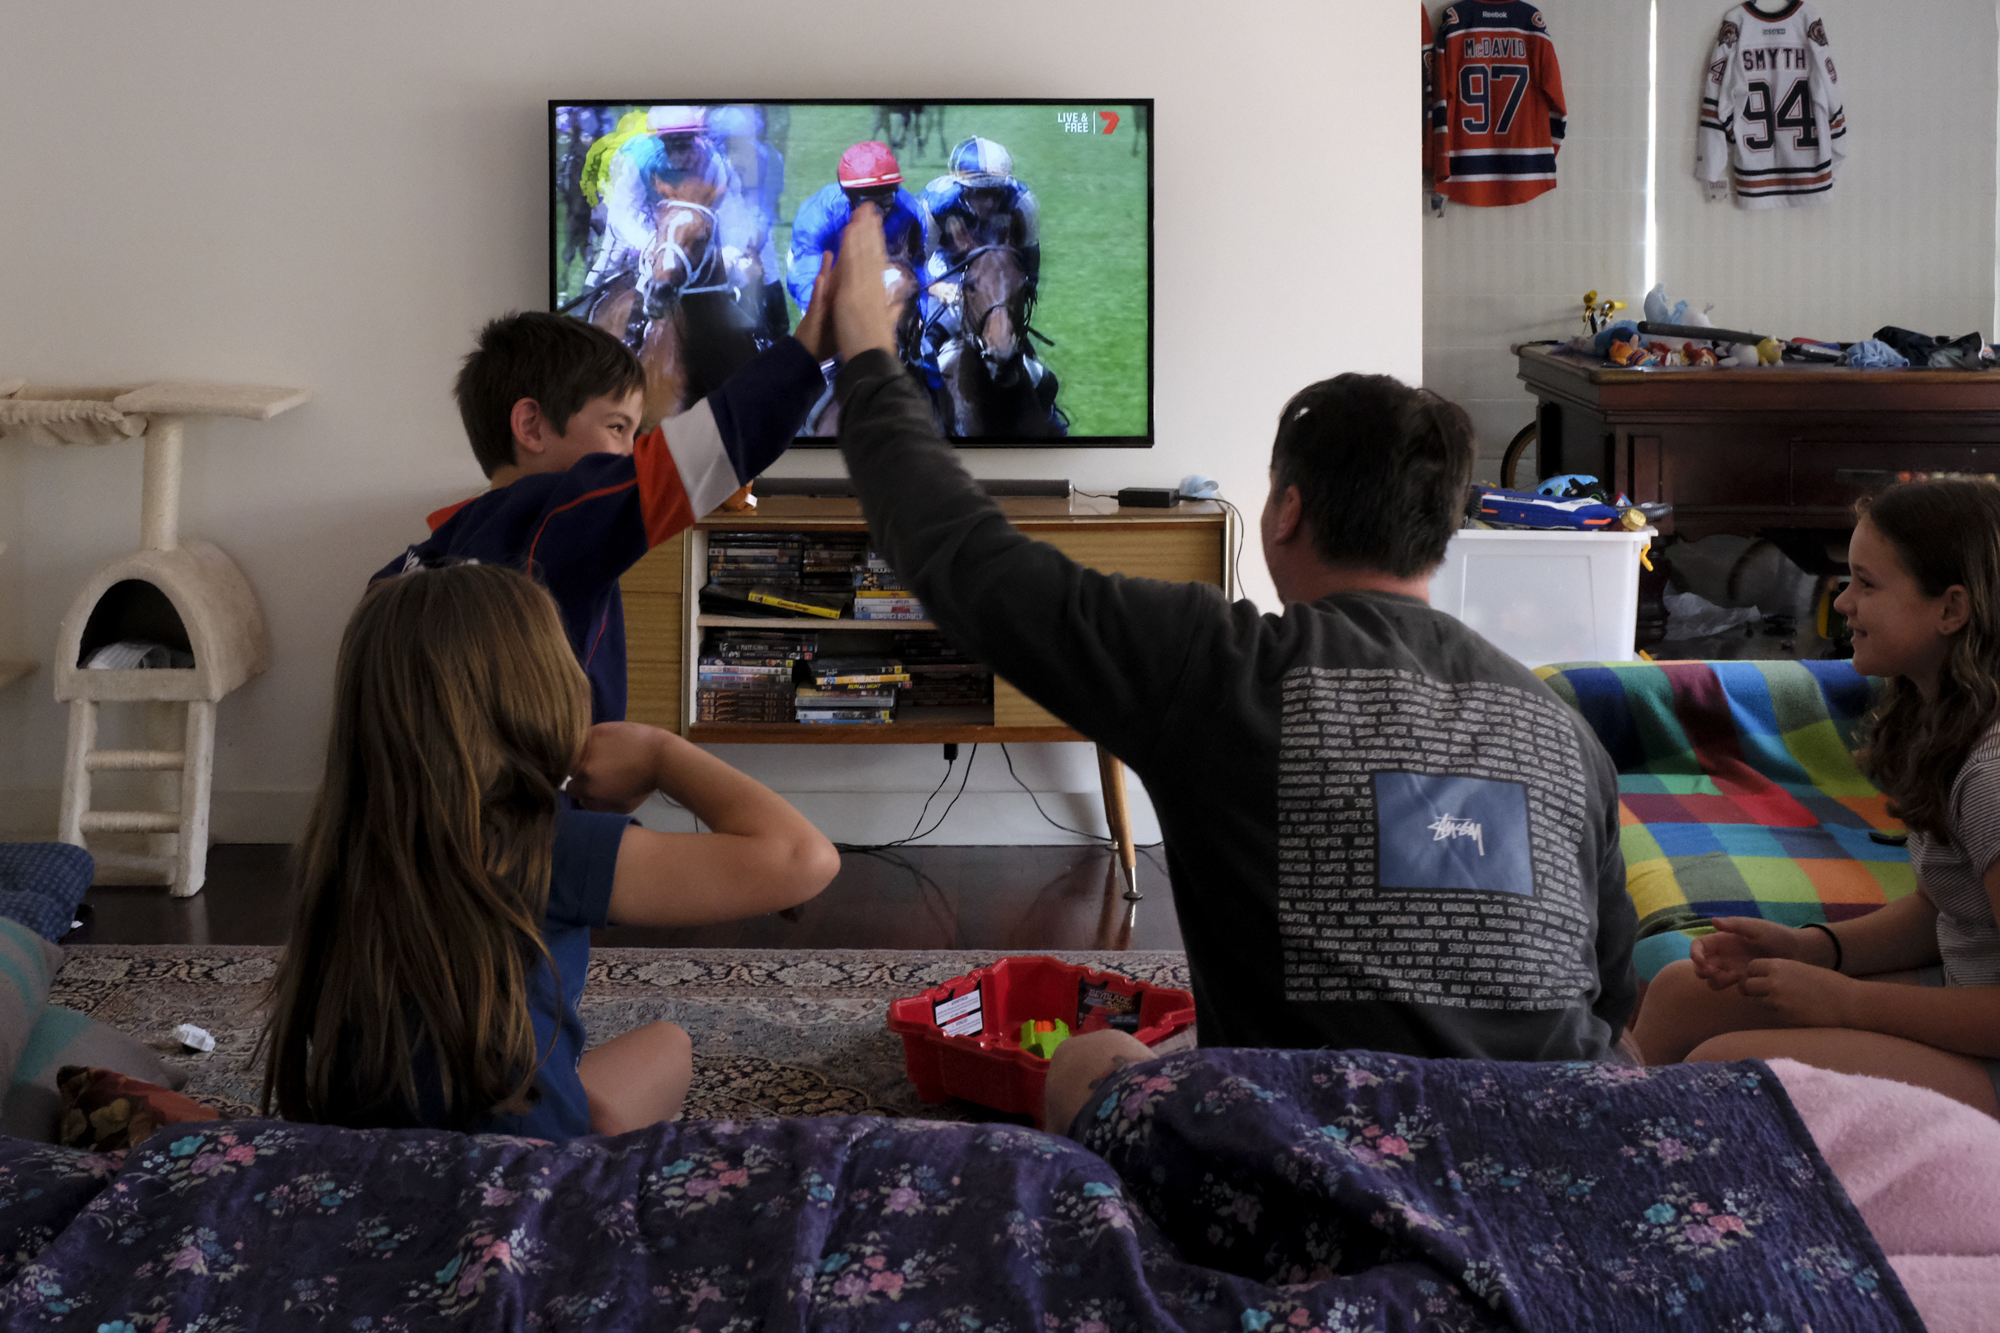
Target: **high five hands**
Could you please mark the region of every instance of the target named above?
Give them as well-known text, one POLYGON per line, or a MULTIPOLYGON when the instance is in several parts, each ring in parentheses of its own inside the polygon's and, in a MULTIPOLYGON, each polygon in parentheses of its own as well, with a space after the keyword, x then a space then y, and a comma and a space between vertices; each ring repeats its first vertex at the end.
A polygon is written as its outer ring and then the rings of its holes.
POLYGON ((874 347, 896 354, 894 316, 884 275, 889 269, 880 213, 872 202, 857 207, 843 232, 839 258, 825 252, 809 303, 794 335, 816 359, 824 360, 836 355, 848 359, 874 347))

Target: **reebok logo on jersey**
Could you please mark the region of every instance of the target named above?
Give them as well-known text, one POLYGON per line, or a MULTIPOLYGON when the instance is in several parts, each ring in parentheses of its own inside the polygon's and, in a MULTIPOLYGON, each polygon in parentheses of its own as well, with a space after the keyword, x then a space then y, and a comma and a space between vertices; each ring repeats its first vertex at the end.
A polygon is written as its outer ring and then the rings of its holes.
POLYGON ((1468 819, 1456 818, 1450 815, 1442 815, 1428 826, 1434 835, 1433 841, 1441 841, 1456 837, 1469 837, 1474 839, 1481 856, 1485 856, 1483 826, 1468 819))

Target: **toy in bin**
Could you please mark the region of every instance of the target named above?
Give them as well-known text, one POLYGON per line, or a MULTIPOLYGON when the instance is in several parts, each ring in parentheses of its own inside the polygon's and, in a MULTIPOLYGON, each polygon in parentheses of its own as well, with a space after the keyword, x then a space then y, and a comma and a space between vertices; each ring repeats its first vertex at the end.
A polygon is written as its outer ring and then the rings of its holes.
POLYGON ((1536 493, 1493 488, 1484 490, 1479 499, 1478 518, 1494 525, 1525 528, 1583 530, 1612 527, 1619 522, 1620 515, 1617 509, 1598 500, 1583 497, 1563 498, 1536 493))
POLYGON ((1192 1028, 1196 1017, 1191 993, 1044 957, 1007 957, 889 1006, 887 1027, 903 1039, 908 1075, 922 1101, 939 1104, 955 1096, 1005 1113, 1031 1115, 1039 1128, 1049 1056, 1067 1037, 1109 1028, 1126 1031, 1147 1046, 1157 1046, 1192 1028))
POLYGON ((1071 1035, 1068 1025, 1061 1019, 1049 1020, 1024 1020, 1020 1027, 1019 1045, 1025 1050, 1046 1059, 1052 1058, 1055 1048, 1071 1035))

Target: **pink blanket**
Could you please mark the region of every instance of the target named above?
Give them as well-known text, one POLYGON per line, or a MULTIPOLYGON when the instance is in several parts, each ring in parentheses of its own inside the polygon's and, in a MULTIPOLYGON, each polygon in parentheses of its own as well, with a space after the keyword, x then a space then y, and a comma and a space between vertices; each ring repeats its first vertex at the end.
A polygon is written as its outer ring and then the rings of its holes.
POLYGON ((1769 1066, 1780 1078, 1822 1154, 1874 1234, 1932 1333, 1988 1333, 2000 1325, 2000 1122, 1938 1093, 1893 1081, 1821 1070, 1788 1060, 1772 1060, 1769 1066))

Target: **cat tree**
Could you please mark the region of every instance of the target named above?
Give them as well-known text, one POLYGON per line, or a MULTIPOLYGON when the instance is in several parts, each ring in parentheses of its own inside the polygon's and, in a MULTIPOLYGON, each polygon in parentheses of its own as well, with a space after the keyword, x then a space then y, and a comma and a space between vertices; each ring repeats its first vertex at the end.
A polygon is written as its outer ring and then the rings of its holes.
POLYGON ((192 896, 204 882, 217 702, 267 665, 268 641, 259 606, 239 567, 211 543, 178 534, 184 421, 191 417, 234 416, 264 421, 308 400, 305 390, 170 381, 109 389, 31 385, 0 382, 0 435, 53 447, 100 446, 140 437, 145 441, 140 548, 97 569, 72 602, 59 627, 54 674, 54 697, 71 705, 58 833, 61 840, 85 848, 88 834, 146 834, 146 853, 96 851, 99 883, 168 883, 174 896, 192 896), (167 780, 155 784, 158 809, 98 810, 92 806, 92 775, 106 771, 155 772, 167 780), (193 655, 192 667, 113 669, 86 667, 86 660, 106 644, 143 637, 193 655), (149 749, 99 749, 99 706, 106 703, 149 705, 149 749))

